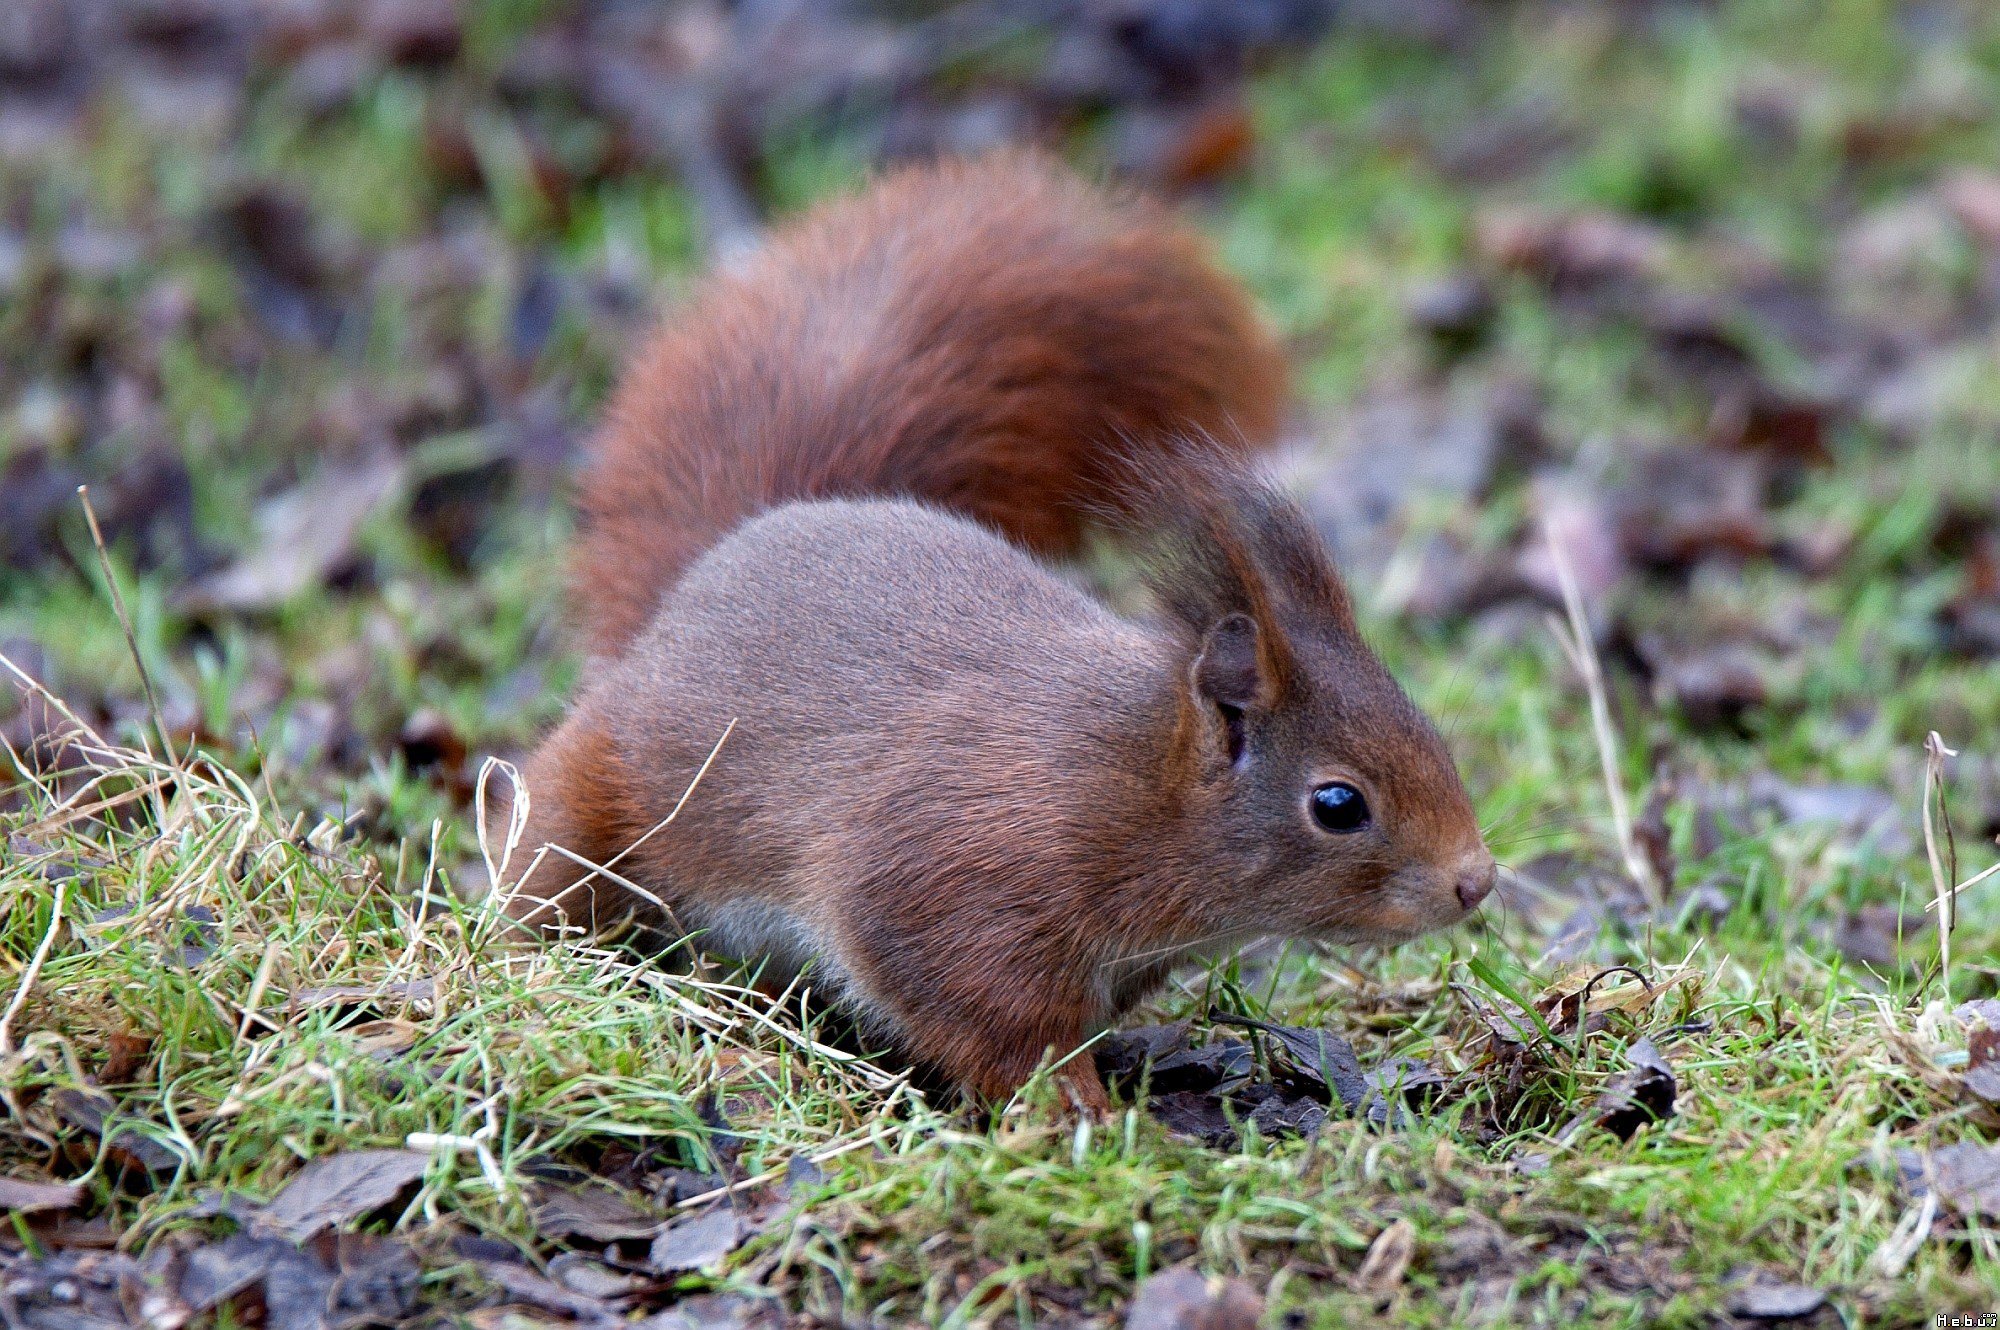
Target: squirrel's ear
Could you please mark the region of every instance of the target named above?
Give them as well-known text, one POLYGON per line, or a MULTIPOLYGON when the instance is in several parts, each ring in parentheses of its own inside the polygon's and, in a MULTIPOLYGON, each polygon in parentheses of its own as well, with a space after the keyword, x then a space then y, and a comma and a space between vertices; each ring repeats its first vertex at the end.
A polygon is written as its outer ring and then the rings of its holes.
POLYGON ((1193 665, 1193 681, 1198 692, 1212 704, 1237 713, 1269 705, 1276 697, 1277 685, 1269 641, 1249 614, 1232 613, 1215 622, 1206 632, 1193 665))

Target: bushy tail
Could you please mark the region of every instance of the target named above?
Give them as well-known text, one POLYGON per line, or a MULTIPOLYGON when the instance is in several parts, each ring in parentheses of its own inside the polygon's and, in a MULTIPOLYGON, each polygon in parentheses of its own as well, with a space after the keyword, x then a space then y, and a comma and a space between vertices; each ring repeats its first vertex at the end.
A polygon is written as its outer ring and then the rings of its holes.
POLYGON ((575 547, 574 599, 594 651, 615 654, 637 633, 687 564, 756 511, 797 498, 877 494, 919 497, 985 521, 1037 552, 1073 550, 1088 511, 1117 503, 1116 459, 1154 441, 1205 435, 1237 447, 1264 443, 1277 427, 1286 382, 1282 354, 1241 288, 1212 264, 1201 241, 1151 205, 1107 196, 1041 155, 1010 153, 901 171, 798 219, 740 269, 713 277, 634 362, 615 399, 582 486, 585 526, 575 547))

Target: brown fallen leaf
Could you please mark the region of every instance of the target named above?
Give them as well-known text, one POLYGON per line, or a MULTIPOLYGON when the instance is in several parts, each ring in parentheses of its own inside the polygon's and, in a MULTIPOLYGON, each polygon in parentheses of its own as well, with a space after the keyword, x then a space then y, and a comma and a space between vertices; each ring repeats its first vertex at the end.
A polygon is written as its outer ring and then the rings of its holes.
POLYGON ((1766 1321, 1800 1320, 1813 1315, 1826 1305, 1827 1297, 1823 1291, 1810 1286, 1791 1283, 1756 1283, 1743 1286, 1734 1292, 1730 1298, 1729 1309, 1734 1315, 1748 1319, 1766 1321))
POLYGON ((73 1209, 81 1204, 85 1194, 83 1185, 75 1182, 59 1183, 45 1182, 0 1175, 0 1211, 21 1215, 73 1209))
POLYGON ((1980 1021, 1969 1031, 1967 1040, 1968 1062, 1960 1080, 1966 1090, 1987 1104, 2000 1106, 2000 1030, 1980 1021))
POLYGON ((565 1289, 583 1296, 605 1301, 616 1301, 628 1298, 649 1285, 650 1281, 645 1277, 618 1270, 577 1252, 561 1252, 549 1262, 548 1272, 551 1279, 565 1289))
POLYGON ((1182 1021, 1171 1024, 1128 1028, 1111 1032, 1093 1049, 1096 1066, 1108 1084, 1129 1081, 1135 1087, 1143 1071, 1158 1059, 1188 1046, 1189 1022, 1182 1021))
POLYGON ((1533 496, 1543 538, 1531 539, 1517 552, 1514 569, 1520 580, 1548 605, 1562 604, 1561 580, 1549 542, 1558 544, 1587 606, 1602 604, 1631 570, 1607 497, 1595 490, 1571 484, 1551 482, 1534 485, 1533 496))
POLYGON ((375 1007, 379 1008, 412 1003, 429 1003, 435 999, 435 982, 428 977, 412 981, 373 985, 338 985, 302 988, 292 993, 288 1006, 295 1013, 326 1007, 353 1008, 375 1007))
POLYGON ((501 1289, 509 1298, 543 1310, 560 1313, 584 1324, 615 1325, 615 1314, 621 1304, 616 1300, 610 1301, 574 1292, 543 1276, 524 1264, 515 1261, 495 1260, 479 1260, 474 1267, 480 1276, 501 1289))
POLYGON ((1495 266, 1535 276, 1556 290, 1586 289, 1609 284, 1627 284, 1649 280, 1662 274, 1670 254, 1666 232, 1652 224, 1610 212, 1596 211, 1561 212, 1512 207, 1490 211, 1474 222, 1474 247, 1483 260, 1495 266))
POLYGON ((386 1060, 407 1050, 415 1044, 422 1034, 421 1028, 406 1020, 389 1018, 365 1022, 348 1028, 343 1032, 355 1042, 359 1053, 377 1060, 386 1060))
POLYGON ((1913 837, 1905 825, 1901 801, 1885 790, 1863 785, 1791 785, 1768 776, 1753 777, 1748 794, 1752 804, 1769 807, 1785 824, 1826 826, 1853 843, 1868 842, 1884 855, 1894 857, 1914 849, 1913 837))
POLYGON ((1337 1097, 1343 1108, 1351 1112, 1359 1106, 1368 1091, 1362 1068, 1351 1044, 1344 1038, 1326 1030, 1278 1025, 1218 1011, 1210 1011, 1210 1019, 1216 1023, 1239 1026, 1269 1035, 1273 1051, 1281 1055, 1291 1078, 1327 1096, 1328 1102, 1337 1097))
POLYGON ((1415 1253, 1415 1236, 1413 1227, 1406 1219, 1398 1218, 1384 1228, 1371 1243, 1355 1278, 1355 1286, 1364 1292, 1380 1295, 1391 1293, 1402 1283, 1415 1253))
POLYGON ((1244 1281, 1232 1278, 1211 1281, 1193 1268, 1184 1266, 1161 1271, 1145 1281, 1135 1293, 1125 1321, 1126 1330, 1256 1330, 1263 1313, 1263 1299, 1244 1281))
POLYGON ((113 1031, 108 1035, 106 1059, 97 1071, 95 1079, 101 1085, 122 1085, 131 1083, 150 1055, 154 1041, 152 1036, 126 1031, 113 1031))
POLYGON ((127 1288, 139 1285, 146 1273, 136 1259, 118 1252, 52 1250, 44 1257, 9 1260, 5 1272, 5 1324, 29 1330, 126 1330, 130 1323, 122 1295, 127 1288))
POLYGON ((1940 197, 1960 225, 1983 245, 2000 248, 2000 175, 1988 170, 1962 168, 1949 176, 1940 187, 1940 197))
POLYGON ((1767 507, 1773 484, 1770 466, 1763 457, 1698 448, 1668 448, 1646 452, 1634 460, 1631 477, 1610 498, 1618 538, 1627 557, 1640 566, 1661 571, 1683 570, 1708 558, 1749 559, 1767 555, 1777 544, 1767 507))
POLYGON ((1291 1136, 1310 1137, 1317 1133, 1327 1117, 1327 1108, 1313 1095, 1287 1093, 1276 1086, 1266 1084, 1250 1086, 1233 1098, 1238 1109, 1250 1108, 1243 1120, 1266 1139, 1291 1136))
POLYGON ((1490 285, 1477 274, 1459 271, 1424 283, 1411 290, 1404 299, 1404 315, 1416 329, 1426 334, 1439 357, 1448 362, 1464 358, 1480 347, 1487 337, 1498 314, 1498 302, 1490 285))
POLYGON ((398 739, 398 747, 411 770, 421 772, 436 768, 453 771, 463 766, 469 751, 467 742, 444 714, 435 708, 421 708, 408 718, 398 739))
POLYGON ((121 1167, 154 1175, 170 1174, 179 1169, 184 1161, 180 1152, 145 1133, 134 1121, 117 1117, 117 1104, 109 1095, 93 1090, 68 1089, 57 1092, 53 1100, 57 1116, 65 1123, 99 1137, 108 1156, 121 1167))
POLYGON ((1972 1028, 1982 1024, 1996 1030, 2000 1030, 2000 999, 1980 998, 1961 1003, 1952 1013, 1965 1026, 1972 1028))
POLYGON ((364 43, 392 64, 433 67, 447 62, 457 55, 463 42, 463 15, 453 0, 371 0, 356 7, 361 15, 360 32, 364 43))
POLYGON ((648 1258, 648 1266, 659 1274, 676 1274, 710 1269, 718 1265, 755 1231, 737 1211, 722 1205, 678 1221, 661 1230, 653 1242, 648 1258))
POLYGON ((1921 957, 1917 947, 1936 933, 1931 923, 1920 911, 1902 911, 1888 904, 1873 904, 1843 913, 1833 929, 1832 942, 1849 960, 1882 971, 1913 968, 1921 957))
POLYGON ((1177 1091, 1153 1097, 1148 1106, 1150 1112, 1171 1134, 1196 1140, 1215 1149, 1232 1149, 1237 1142, 1238 1133, 1225 1108, 1223 1099, 1213 1092, 1177 1091))
POLYGON ((1677 1081, 1671 1066, 1650 1039, 1642 1038, 1631 1044, 1626 1053, 1632 1069, 1615 1075, 1606 1085, 1593 1112, 1600 1125, 1621 1139, 1630 1139, 1642 1125, 1671 1117, 1676 1109, 1677 1081))
POLYGON ((390 457, 346 467, 329 468, 260 506, 257 515, 258 540, 254 548, 235 563, 193 584, 180 598, 180 608, 191 613, 252 613, 272 610, 309 587, 320 584, 354 556, 354 541, 364 523, 404 482, 404 464, 390 457))
POLYGON ((623 1193, 599 1186, 568 1187, 548 1186, 539 1189, 532 1216, 536 1231, 549 1242, 577 1238, 603 1244, 650 1239, 663 1227, 660 1218, 645 1211, 623 1193))
POLYGON ((188 1254, 179 1280, 179 1298, 191 1312, 204 1313, 226 1302, 254 1284, 263 1281, 273 1264, 296 1251, 283 1240, 238 1232, 221 1241, 198 1248, 188 1254))
POLYGON ((329 1155, 308 1162, 258 1214, 254 1224, 262 1230, 297 1242, 386 1206, 422 1177, 432 1159, 427 1153, 397 1149, 369 1149, 329 1155))
POLYGON ((1345 565, 1374 578, 1397 555, 1412 508, 1421 501, 1443 499, 1467 504, 1490 491, 1502 475, 1522 470, 1540 445, 1536 403, 1516 385, 1442 392, 1414 388, 1379 391, 1351 406, 1325 425, 1325 440, 1303 464, 1306 509, 1345 565))
POLYGON ((705 1294, 687 1299, 638 1323, 631 1330, 757 1330, 761 1327, 770 1327, 775 1330, 783 1319, 771 1310, 771 1304, 734 1294, 705 1294))
POLYGON ((1371 1124, 1401 1126, 1408 1120, 1407 1108, 1421 1108, 1431 1105, 1451 1081, 1429 1063, 1398 1057, 1368 1072, 1366 1078, 1367 1092, 1362 1105, 1362 1113, 1371 1124))
POLYGON ((1905 1185, 1915 1196, 1934 1190, 1940 1201, 1962 1217, 2000 1218, 2000 1147, 1967 1141, 1926 1152, 1908 1148, 1897 1150, 1897 1161, 1905 1185))

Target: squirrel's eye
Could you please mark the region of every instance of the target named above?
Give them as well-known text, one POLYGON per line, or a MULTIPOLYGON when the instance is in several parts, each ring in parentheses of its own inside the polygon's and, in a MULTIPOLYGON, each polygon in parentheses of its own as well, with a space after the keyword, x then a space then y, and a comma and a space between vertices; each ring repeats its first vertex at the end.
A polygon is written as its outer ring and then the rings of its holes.
POLYGON ((1350 833, 1360 831, 1369 825, 1370 813, 1365 798, 1357 788, 1344 782, 1334 782, 1314 788, 1311 797, 1311 808, 1315 821, 1325 830, 1336 833, 1350 833))

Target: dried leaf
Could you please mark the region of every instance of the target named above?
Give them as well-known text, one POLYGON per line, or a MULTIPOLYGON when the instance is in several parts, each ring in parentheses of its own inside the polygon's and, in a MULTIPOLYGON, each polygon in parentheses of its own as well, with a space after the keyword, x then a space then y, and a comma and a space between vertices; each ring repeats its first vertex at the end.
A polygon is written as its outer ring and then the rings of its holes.
POLYGON ((1967 1041, 1968 1063, 1961 1079, 1966 1089, 1988 1104, 2000 1104, 2000 1030, 1981 1023, 1969 1032, 1967 1041))
POLYGON ((1405 1119, 1403 1105, 1422 1107, 1432 1102, 1449 1080, 1431 1064, 1407 1059, 1396 1059, 1367 1073, 1365 1080, 1367 1088, 1362 1110, 1369 1121, 1379 1126, 1401 1126, 1405 1119))
POLYGON ((1239 1110, 1249 1108, 1243 1120, 1266 1138, 1293 1136, 1311 1136, 1317 1133, 1327 1117, 1327 1110, 1319 1100, 1304 1094, 1287 1094, 1273 1085, 1249 1086, 1232 1101, 1239 1110))
POLYGON ((1393 1292, 1402 1282, 1415 1253, 1415 1229, 1406 1219, 1398 1218, 1382 1230, 1371 1243, 1362 1263, 1355 1276, 1355 1285, 1362 1291, 1379 1295, 1393 1292))
POLYGON ((0 1210, 21 1215, 73 1209, 82 1204, 85 1194, 83 1184, 74 1182, 62 1183, 45 1182, 0 1175, 0 1210))
POLYGON ((2000 1216, 2000 1146, 1963 1142, 1927 1152, 1906 1148, 1897 1151, 1898 1165, 1905 1185, 1915 1195, 1934 1190, 1941 1202, 1963 1217, 1992 1219, 2000 1216))
POLYGON ((599 1261, 592 1260, 576 1252, 563 1252, 549 1262, 549 1277, 565 1289, 583 1296, 603 1301, 614 1301, 626 1299, 649 1283, 645 1278, 613 1269, 599 1261))
POLYGON ((711 1269, 717 1266, 755 1231, 739 1213, 724 1205, 718 1205, 698 1214, 679 1220, 660 1230, 652 1245, 648 1258, 649 1267, 661 1274, 674 1274, 711 1269))
POLYGON ((1810 1286, 1790 1283, 1755 1283, 1740 1288, 1731 1295, 1728 1309, 1735 1315, 1755 1320, 1778 1321, 1803 1319, 1814 1314, 1827 1304, 1825 1292, 1810 1286))
POLYGON ((1112 1032, 1098 1044, 1094 1051, 1095 1061, 1101 1075, 1110 1084, 1129 1082, 1136 1085, 1147 1065, 1170 1053, 1186 1049, 1190 1023, 1184 1021, 1168 1025, 1137 1027, 1112 1032))
POLYGON ((1673 1115, 1677 1093, 1677 1080, 1669 1063, 1649 1039, 1641 1038, 1628 1047, 1627 1056, 1633 1068, 1615 1076, 1607 1083, 1595 1110, 1599 1123, 1622 1139, 1628 1139, 1645 1123, 1663 1120, 1673 1115))
POLYGON ((100 1085, 123 1085, 131 1083, 150 1055, 154 1041, 152 1036, 123 1031, 112 1031, 107 1038, 107 1055, 95 1078, 100 1085))
POLYGON ((1485 260, 1499 267, 1525 272, 1560 290, 1586 289, 1605 285, 1644 282, 1662 274, 1669 255, 1666 234, 1657 226, 1608 212, 1581 211, 1566 213, 1509 208, 1490 212, 1475 222, 1474 245, 1485 260))
POLYGON ((1747 642, 1723 640, 1692 648, 1672 650, 1656 646, 1642 649, 1654 670, 1654 692, 1657 702, 1675 707, 1694 729, 1705 731, 1743 731, 1750 713, 1765 706, 1770 698, 1771 663, 1765 653, 1747 642))
POLYGON ((40 1259, 17 1259, 6 1264, 4 1305, 9 1326, 19 1324, 27 1330, 130 1330, 122 1292, 145 1278, 137 1261, 119 1252, 57 1250, 40 1259))
POLYGON ((1893 905, 1873 904, 1843 913, 1835 925, 1832 942, 1851 961, 1884 971, 1915 967, 1919 957, 1918 947, 1935 933, 1930 921, 1920 912, 1902 911, 1893 905))
POLYGON ((262 1237, 240 1232, 218 1242, 189 1252, 179 1283, 179 1297, 191 1311, 204 1312, 221 1305, 264 1278, 274 1262, 295 1252, 293 1246, 278 1238, 262 1237))
POLYGON ((257 612, 274 609, 310 587, 321 584, 354 554, 354 542, 364 523, 403 484, 403 466, 397 459, 381 459, 351 467, 326 470, 265 504, 257 513, 258 543, 252 551, 232 565, 195 583, 182 597, 181 608, 192 613, 257 612))
POLYGON ((327 1228, 341 1225, 389 1205, 408 1187, 420 1180, 432 1158, 421 1152, 396 1149, 370 1149, 330 1155, 308 1162, 258 1215, 256 1223, 264 1230, 299 1243, 327 1228))
POLYGON ((1154 1274, 1138 1288, 1126 1316, 1126 1330, 1256 1330, 1263 1315, 1263 1300, 1249 1285, 1235 1278, 1212 1282, 1190 1267, 1177 1267, 1154 1274))
POLYGON ((1352 1045, 1344 1038, 1326 1030, 1276 1025, 1246 1017, 1211 1012, 1211 1018, 1217 1022, 1257 1030, 1271 1036, 1285 1056, 1290 1075, 1326 1095, 1330 1104, 1336 1097, 1344 1109, 1351 1112, 1360 1105, 1367 1092, 1365 1077, 1352 1045))
POLYGON ((533 1210, 533 1222, 538 1233, 550 1242, 580 1237, 596 1243, 612 1243, 650 1239, 663 1227, 661 1219, 644 1211, 624 1194, 605 1187, 547 1187, 538 1190, 539 1199, 533 1210))
POLYGON ((764 1326, 776 1327, 779 1320, 769 1313, 770 1304, 733 1294, 704 1294, 684 1300, 674 1307, 638 1323, 631 1330, 751 1330, 764 1326))
POLYGON ((610 1322, 618 1305, 617 1301, 608 1301, 571 1291, 517 1261, 499 1260, 481 1260, 474 1263, 479 1275, 501 1289, 508 1297, 541 1309, 561 1313, 588 1323, 610 1322))
POLYGON ((1211 1092, 1178 1091, 1153 1097, 1148 1106, 1152 1115, 1172 1134, 1196 1140, 1213 1148, 1232 1149, 1238 1140, 1238 1133, 1225 1108, 1223 1099, 1211 1092))
POLYGON ((65 1089, 53 1096, 57 1116, 67 1123, 99 1137, 109 1155, 122 1166, 156 1175, 173 1173, 181 1167, 184 1159, 178 1151, 146 1134, 133 1121, 117 1119, 117 1104, 110 1096, 97 1091, 65 1089))
POLYGON ((435 981, 428 977, 412 981, 372 985, 337 985, 301 988, 290 996, 289 1008, 294 1013, 329 1007, 357 1009, 367 1007, 383 1008, 410 1003, 428 1003, 435 1000, 435 981))

